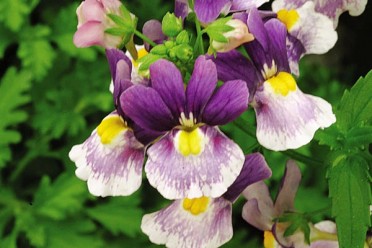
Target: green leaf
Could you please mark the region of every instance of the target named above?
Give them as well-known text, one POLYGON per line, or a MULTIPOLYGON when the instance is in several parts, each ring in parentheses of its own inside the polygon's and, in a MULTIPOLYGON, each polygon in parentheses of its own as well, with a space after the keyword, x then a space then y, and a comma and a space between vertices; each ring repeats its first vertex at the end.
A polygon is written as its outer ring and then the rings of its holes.
POLYGON ((332 200, 332 214, 336 219, 340 248, 347 248, 351 247, 356 248, 363 248, 367 230, 370 225, 370 214, 371 194, 370 176, 369 175, 368 163, 364 158, 359 155, 351 155, 341 154, 338 158, 333 160, 334 162, 332 166, 329 170, 328 179, 329 177, 329 193, 332 200))
POLYGON ((15 32, 20 30, 21 27, 24 22, 27 15, 31 12, 32 8, 25 0, 1 0, 0 3, 0 22, 2 22, 10 29, 15 32))
POLYGON ((9 68, 2 79, 0 87, 0 138, 0 167, 4 166, 5 163, 11 159, 11 153, 8 147, 9 144, 19 143, 21 137, 20 132, 8 129, 24 121, 28 118, 26 112, 17 109, 31 100, 27 92, 31 86, 31 78, 29 73, 25 72, 17 72, 15 68, 9 68))
POLYGON ((65 173, 60 175, 54 183, 52 184, 49 177, 44 176, 42 179, 39 187, 35 194, 34 202, 34 206, 39 214, 57 220, 64 219, 66 215, 74 213, 78 211, 82 208, 83 199, 87 197, 87 192, 85 183, 79 180, 73 175, 65 173))
POLYGON ((339 106, 336 114, 337 118, 337 125, 341 131, 345 132, 352 128, 356 126, 360 126, 371 125, 372 123, 372 71, 370 71, 365 78, 361 77, 352 88, 350 91, 345 91, 339 106))
POLYGON ((87 214, 92 218, 99 222, 113 234, 117 235, 120 233, 126 234, 130 237, 135 237, 140 231, 140 225, 143 214, 143 210, 139 207, 140 199, 138 193, 127 197, 119 197, 113 198, 106 204, 102 204, 95 207, 87 210, 87 214))
POLYGON ((19 48, 17 53, 18 57, 22 60, 22 64, 25 69, 30 71, 33 75, 33 78, 37 80, 41 80, 47 73, 49 69, 53 66, 53 62, 56 56, 53 48, 48 40, 46 36, 50 35, 50 29, 45 26, 37 26, 26 30, 24 34, 22 34, 22 40, 20 43, 19 48))

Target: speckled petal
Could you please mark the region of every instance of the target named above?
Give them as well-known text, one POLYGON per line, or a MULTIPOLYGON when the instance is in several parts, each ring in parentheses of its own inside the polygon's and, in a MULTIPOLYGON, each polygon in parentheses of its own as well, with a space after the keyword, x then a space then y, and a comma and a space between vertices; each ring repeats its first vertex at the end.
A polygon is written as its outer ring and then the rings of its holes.
POLYGON ((244 161, 244 155, 240 147, 227 137, 215 127, 204 126, 199 128, 198 132, 201 137, 201 148, 200 153, 196 155, 192 154, 185 156, 179 151, 180 130, 173 130, 147 150, 148 158, 145 169, 150 184, 157 189, 166 199, 197 198, 202 196, 213 197, 218 197, 222 195, 238 176, 242 168, 244 161))
POLYGON ((285 96, 274 92, 270 84, 266 81, 263 86, 262 90, 256 92, 255 99, 257 104, 255 108, 257 119, 257 137, 260 144, 269 149, 279 151, 289 149, 296 149, 310 142, 318 129, 328 127, 336 121, 335 117, 332 111, 332 106, 324 100, 318 97, 305 94, 296 86, 296 90, 290 92, 285 96))
POLYGON ((233 237, 232 220, 232 207, 230 202, 221 198, 216 199, 210 199, 210 202, 206 212, 196 215, 184 210, 182 204, 182 200, 177 200, 167 207, 157 212, 145 215, 142 220, 141 229, 147 235, 154 244, 165 245, 170 248, 197 248, 201 247, 206 248, 212 248, 219 247, 233 237))
MULTIPOLYGON (((90 193, 97 196, 111 196, 130 195, 140 187, 142 179, 142 168, 144 160, 144 146, 136 140, 131 130, 126 128, 118 133, 111 142, 107 144, 103 144, 97 132, 97 129, 93 131, 91 136, 83 143, 79 145, 75 145, 71 150, 69 154, 70 159, 75 162, 77 168, 75 172, 80 179, 87 181, 90 193)), ((110 118, 117 115, 115 112, 105 118, 110 118)))

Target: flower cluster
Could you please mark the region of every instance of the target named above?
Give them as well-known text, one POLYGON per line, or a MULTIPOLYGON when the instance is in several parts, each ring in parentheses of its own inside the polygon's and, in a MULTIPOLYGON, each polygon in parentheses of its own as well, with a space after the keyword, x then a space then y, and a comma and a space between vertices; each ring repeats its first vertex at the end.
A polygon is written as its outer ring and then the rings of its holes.
MULTIPOLYGON (((364 8, 366 1, 308 1, 274 0, 271 11, 257 10, 266 0, 176 0, 174 14, 168 13, 162 21, 150 20, 143 26, 143 32, 136 30, 137 19, 119 0, 85 0, 77 10, 79 25, 73 41, 79 47, 98 45, 104 47, 111 72, 112 80, 110 87, 115 107, 102 121, 85 142, 72 148, 69 155, 77 166, 76 175, 87 182, 89 190, 95 196, 128 196, 141 186, 143 167, 148 181, 164 197, 174 201, 168 207, 143 217, 141 228, 149 237, 152 242, 170 247, 219 247, 232 237, 232 205, 243 191, 248 201, 243 210, 243 218, 254 226, 265 231, 265 247, 284 246, 306 247, 306 240, 297 233, 285 239, 283 233, 288 225, 274 220, 293 209, 294 196, 301 174, 294 162, 289 162, 283 185, 275 204, 269 198, 268 190, 263 180, 271 177, 271 171, 261 153, 245 154, 237 144, 221 131, 218 127, 232 122, 251 106, 256 114, 258 142, 265 148, 277 151, 298 148, 310 142, 318 129, 328 127, 336 121, 330 104, 321 98, 303 93, 296 82, 299 61, 304 55, 325 53, 334 46, 337 39, 336 27, 339 15, 347 10, 353 15, 359 15, 364 8), (186 22, 194 23, 196 36, 183 28, 186 22), (144 46, 134 46, 133 35, 143 39, 144 46), (205 42, 203 36, 209 36, 209 47, 205 42), (125 47, 128 53, 121 51, 125 47)), ((311 227, 312 240, 317 240, 317 232, 327 232, 334 238, 334 231, 324 231, 324 222, 311 227)))

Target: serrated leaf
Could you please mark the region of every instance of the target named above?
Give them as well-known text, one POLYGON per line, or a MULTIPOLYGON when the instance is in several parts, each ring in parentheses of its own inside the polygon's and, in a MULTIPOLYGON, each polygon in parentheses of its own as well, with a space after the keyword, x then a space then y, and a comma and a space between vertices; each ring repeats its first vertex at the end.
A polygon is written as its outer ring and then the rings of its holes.
POLYGON ((93 208, 87 210, 87 214, 92 218, 96 220, 109 230, 112 234, 116 235, 120 233, 126 234, 131 237, 135 237, 140 231, 140 225, 143 214, 142 210, 139 206, 139 195, 135 194, 128 197, 122 197, 112 198, 109 203, 105 204, 99 205, 93 208))
POLYGON ((1 0, 0 3, 0 21, 4 23, 8 28, 15 32, 19 31, 27 16, 31 11, 32 10, 32 6, 31 6, 23 0, 1 0))
POLYGON ((371 196, 370 179, 367 161, 362 157, 358 155, 340 155, 329 170, 329 193, 332 200, 332 214, 336 219, 340 248, 347 248, 352 247, 359 248, 363 248, 367 230, 370 225, 370 212, 371 196))
POLYGON ((87 192, 86 188, 85 183, 79 180, 73 175, 65 173, 60 175, 55 182, 51 183, 49 177, 44 176, 42 179, 39 187, 35 194, 34 201, 34 206, 39 214, 43 215, 53 219, 58 220, 65 218, 69 214, 74 213, 78 211, 82 208, 83 200, 87 196, 87 192))
POLYGON ((346 90, 341 100, 337 113, 337 125, 341 131, 347 131, 353 127, 358 126, 363 126, 368 124, 372 124, 372 71, 370 71, 365 78, 361 77, 351 89, 350 92, 346 90))
POLYGON ((10 68, 1 80, 0 91, 0 141, 0 167, 4 166, 5 162, 10 159, 10 151, 8 147, 9 144, 13 144, 19 142, 21 138, 20 132, 13 130, 9 130, 10 127, 20 123, 26 120, 27 116, 26 112, 17 109, 21 106, 29 102, 30 98, 26 92, 30 89, 31 85, 31 77, 29 73, 23 72, 17 72, 15 68, 10 68))

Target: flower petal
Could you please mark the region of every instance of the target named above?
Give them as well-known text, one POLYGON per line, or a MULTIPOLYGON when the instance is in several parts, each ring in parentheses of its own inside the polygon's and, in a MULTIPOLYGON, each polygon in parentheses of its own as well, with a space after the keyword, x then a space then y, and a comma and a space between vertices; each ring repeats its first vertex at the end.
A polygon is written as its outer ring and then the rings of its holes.
MULTIPOLYGON (((75 162, 77 167, 76 174, 80 179, 88 181, 88 187, 91 194, 104 197, 109 196, 129 195, 136 191, 140 186, 142 181, 142 167, 144 160, 144 146, 135 139, 132 131, 127 128, 124 128, 116 134, 108 144, 103 144, 96 128, 88 139, 82 144, 73 146, 69 154, 70 159, 75 162)), ((120 118, 115 112, 106 117, 103 122, 110 118, 120 118)), ((116 128, 118 127, 107 126, 107 128, 116 128)), ((109 129, 104 131, 111 132, 109 129)))
POLYGON ((240 147, 222 133, 216 128, 204 126, 195 130, 197 133, 199 140, 197 145, 200 147, 197 154, 184 155, 180 149, 183 141, 181 134, 186 131, 174 130, 153 145, 147 150, 148 158, 145 169, 150 184, 157 189, 166 199, 197 198, 202 196, 211 197, 218 197, 225 193, 227 189, 235 180, 241 171, 244 161, 244 155, 240 147))
POLYGON ((191 10, 188 4, 188 0, 175 0, 175 7, 174 12, 177 17, 182 17, 180 18, 185 19, 187 17, 191 10))
POLYGON ((294 202, 296 193, 301 180, 301 171, 293 160, 289 160, 286 165, 286 168, 284 176, 282 180, 280 189, 274 205, 274 207, 278 216, 287 211, 294 210, 294 202))
POLYGON ((213 95, 210 100, 207 104, 203 113, 203 122, 211 126, 224 125, 232 121, 240 115, 246 110, 248 106, 248 102, 249 94, 246 82, 239 80, 235 80, 233 81, 229 81, 223 84, 213 95))
POLYGON ((80 47, 86 47, 95 45, 99 45, 104 46, 104 28, 101 22, 93 21, 89 21, 91 22, 86 22, 85 24, 81 25, 75 33, 73 39, 75 46, 80 47))
POLYGON ((267 164, 264 157, 259 153, 252 153, 254 154, 247 155, 242 169, 239 175, 233 184, 229 187, 227 191, 223 196, 223 197, 231 202, 235 201, 243 191, 246 188, 250 185, 259 181, 266 179, 270 177, 272 173, 270 168, 267 164))
POLYGON ((271 230, 273 223, 272 221, 275 216, 274 207, 268 188, 262 180, 258 182, 253 184, 249 186, 245 189, 243 193, 244 197, 249 201, 244 205, 242 215, 245 220, 252 225, 262 230, 271 230))
MULTIPOLYGON (((157 20, 148 20, 144 25, 142 30, 143 34, 153 41, 158 44, 162 43, 166 38, 162 31, 162 27, 161 23, 157 20)), ((145 46, 147 50, 151 50, 148 48, 150 48, 149 44, 146 42, 145 41, 145 46)))
POLYGON ((95 0, 84 0, 77 9, 76 14, 77 12, 78 19, 79 25, 78 23, 78 28, 86 22, 91 21, 95 21, 99 22, 103 21, 105 14, 103 6, 99 1, 95 0))
POLYGON ((196 14, 198 19, 203 23, 208 23, 213 21, 219 16, 223 9, 230 5, 230 0, 195 0, 194 5, 194 10, 196 14))
POLYGON ((160 59, 152 64, 150 67, 150 74, 152 86, 158 93, 171 111, 173 115, 179 117, 184 110, 185 100, 185 94, 183 80, 182 76, 180 72, 176 66, 171 62, 164 59, 160 59))
POLYGON ((135 122, 139 125, 146 129, 160 132, 169 130, 177 124, 178 120, 173 117, 171 112, 155 89, 141 85, 134 85, 121 94, 120 99, 120 103, 121 107, 126 115, 135 122))
POLYGON ((232 5, 230 9, 230 11, 240 11, 247 10, 253 7, 259 8, 257 7, 259 7, 263 4, 269 1, 270 0, 232 0, 232 5))
POLYGON ((324 100, 318 97, 305 94, 296 86, 295 90, 290 92, 285 96, 278 93, 274 92, 270 84, 266 81, 263 86, 263 91, 257 91, 255 97, 257 105, 255 108, 257 119, 257 137, 260 144, 267 148, 275 151, 279 151, 289 149, 296 149, 310 142, 318 129, 328 127, 336 121, 334 114, 332 112, 332 106, 324 100))
POLYGON ((305 48, 303 46, 302 42, 295 37, 291 35, 287 35, 287 53, 289 65, 291 70, 292 74, 299 75, 299 62, 301 58, 306 52, 305 48))
POLYGON ((207 211, 198 215, 194 215, 184 209, 182 205, 182 200, 177 200, 167 207, 157 212, 145 215, 142 220, 141 228, 144 233, 148 235, 151 241, 156 244, 163 244, 167 247, 173 248, 207 247, 218 247, 220 246, 232 238, 233 234, 232 225, 232 208, 231 203, 221 198, 210 199, 211 202, 208 207, 207 211))
POLYGON ((207 60, 205 56, 200 56, 196 59, 193 72, 186 90, 186 100, 187 106, 186 114, 193 113, 193 117, 198 120, 205 106, 209 100, 217 84, 217 70, 215 65, 212 60, 207 60))

